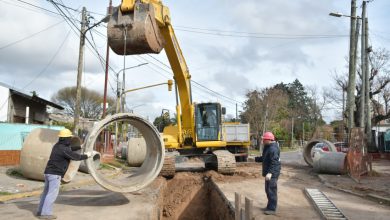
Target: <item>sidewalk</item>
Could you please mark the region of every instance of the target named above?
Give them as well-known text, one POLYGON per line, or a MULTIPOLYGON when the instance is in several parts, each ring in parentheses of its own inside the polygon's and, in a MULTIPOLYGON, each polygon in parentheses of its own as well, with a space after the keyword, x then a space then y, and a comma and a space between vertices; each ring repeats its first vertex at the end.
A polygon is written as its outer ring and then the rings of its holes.
MULTIPOLYGON (((0 203, 4 203, 6 201, 14 199, 32 196, 39 195, 42 191, 44 185, 44 181, 33 180, 27 179, 22 176, 20 172, 16 166, 10 166, 6 167, 0 167, 0 203)), ((61 190, 66 190, 78 187, 85 185, 95 184, 94 179, 88 174, 78 172, 74 179, 70 183, 61 185, 61 190)))
POLYGON ((333 175, 319 174, 318 176, 323 183, 329 187, 346 192, 373 200, 377 201, 382 204, 386 204, 390 205, 390 160, 382 159, 373 161, 372 168, 373 166, 373 172, 372 176, 362 176, 359 184, 347 175, 333 175))

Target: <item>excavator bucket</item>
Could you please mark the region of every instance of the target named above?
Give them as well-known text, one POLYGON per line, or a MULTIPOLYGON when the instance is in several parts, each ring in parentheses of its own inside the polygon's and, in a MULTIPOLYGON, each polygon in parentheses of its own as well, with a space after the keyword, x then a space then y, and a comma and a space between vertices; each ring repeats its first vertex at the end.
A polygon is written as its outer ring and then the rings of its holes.
POLYGON ((153 5, 151 4, 147 4, 137 1, 133 11, 129 12, 122 12, 119 6, 114 8, 113 9, 112 15, 108 23, 107 32, 109 46, 117 55, 127 55, 151 53, 159 53, 164 46, 164 41, 159 28, 156 22, 153 5))

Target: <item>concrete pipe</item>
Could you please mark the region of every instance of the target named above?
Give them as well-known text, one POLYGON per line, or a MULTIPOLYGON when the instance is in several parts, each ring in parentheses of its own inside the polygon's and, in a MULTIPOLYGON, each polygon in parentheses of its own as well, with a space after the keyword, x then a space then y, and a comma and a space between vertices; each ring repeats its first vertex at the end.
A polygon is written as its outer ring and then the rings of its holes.
POLYGON ((141 138, 132 138, 128 141, 127 156, 127 161, 130 166, 134 166, 137 167, 141 166, 145 159, 146 155, 146 149, 147 149, 145 140, 142 136, 141 138))
POLYGON ((320 139, 315 139, 310 141, 309 141, 303 150, 303 156, 305 161, 308 165, 312 167, 313 165, 313 147, 318 143, 322 143, 326 144, 329 148, 329 151, 332 152, 337 152, 337 150, 333 143, 330 142, 326 140, 320 139))
MULTIPOLYGON (((44 171, 50 156, 52 148, 58 141, 58 135, 59 131, 50 129, 41 128, 37 128, 30 132, 30 133, 25 139, 21 152, 20 168, 22 173, 24 177, 37 180, 44 180, 44 171)), ((79 163, 79 161, 71 161, 68 169, 63 179, 64 182, 68 182, 71 181, 77 172, 79 163)), ((73 137, 71 143, 72 146, 80 146, 81 140, 77 137, 73 137)))
MULTIPOLYGON (((99 152, 95 151, 93 151, 93 155, 92 160, 93 158, 93 164, 97 170, 100 166, 100 162, 101 154, 99 152)), ((82 160, 80 166, 78 170, 84 173, 85 173, 89 174, 89 171, 86 163, 84 159, 83 162, 82 160)))
POLYGON ((125 122, 135 127, 142 135, 145 139, 147 148, 145 161, 135 174, 128 176, 125 181, 119 181, 115 182, 115 179, 110 179, 105 177, 100 173, 97 170, 93 165, 93 160, 90 158, 86 160, 89 171, 97 183, 106 189, 117 192, 131 192, 136 191, 145 187, 153 181, 159 174, 164 161, 164 148, 162 139, 159 134, 158 130, 147 120, 139 116, 129 113, 121 113, 107 117, 96 124, 86 138, 85 147, 86 151, 90 152, 93 150, 96 140, 105 127, 115 122, 125 122))
POLYGON ((317 149, 316 149, 314 154, 313 163, 313 170, 318 173, 337 174, 344 174, 347 172, 346 155, 345 153, 339 152, 327 152, 317 149))

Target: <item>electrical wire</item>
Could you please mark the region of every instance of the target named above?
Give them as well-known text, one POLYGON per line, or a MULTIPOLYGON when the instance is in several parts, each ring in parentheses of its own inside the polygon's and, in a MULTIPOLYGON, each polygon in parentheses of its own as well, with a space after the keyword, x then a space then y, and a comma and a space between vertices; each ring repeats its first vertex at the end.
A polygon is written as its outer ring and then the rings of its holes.
POLYGON ((213 32, 200 31, 177 28, 174 30, 185 32, 195 33, 200 34, 216 36, 228 37, 243 38, 248 38, 267 39, 279 39, 283 40, 300 39, 324 39, 333 38, 350 37, 347 35, 343 35, 315 36, 267 36, 246 35, 233 34, 229 34, 213 32))
POLYGON ((30 35, 21 39, 15 41, 7 44, 3 46, 0 47, 0 51, 1 50, 14 45, 23 41, 31 38, 35 36, 52 28, 64 22, 64 20, 61 21, 50 26, 37 32, 30 35))
POLYGON ((219 33, 231 33, 236 34, 255 35, 274 36, 297 37, 332 37, 349 36, 347 35, 340 35, 320 34, 290 34, 272 33, 252 32, 237 31, 231 30, 224 30, 205 28, 192 27, 184 26, 174 26, 176 27, 175 29, 176 31, 177 27, 183 29, 197 30, 210 32, 218 34, 219 33))
POLYGON ((47 65, 33 78, 30 82, 25 85, 22 89, 23 91, 26 88, 30 85, 44 73, 48 68, 57 56, 60 51, 64 45, 70 34, 70 30, 69 30, 65 38, 55 53, 52 57, 47 65))

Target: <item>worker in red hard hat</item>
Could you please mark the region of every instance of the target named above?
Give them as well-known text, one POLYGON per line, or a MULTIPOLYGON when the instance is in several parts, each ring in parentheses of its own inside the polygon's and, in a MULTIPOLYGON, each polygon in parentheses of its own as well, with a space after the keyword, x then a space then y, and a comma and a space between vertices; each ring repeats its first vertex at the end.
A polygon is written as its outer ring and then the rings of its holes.
POLYGON ((264 210, 265 215, 275 215, 277 206, 277 181, 280 174, 281 167, 280 158, 280 152, 279 147, 277 142, 275 142, 275 137, 272 132, 265 132, 262 137, 263 144, 264 146, 262 156, 259 158, 262 163, 262 176, 265 177, 265 190, 267 197, 268 201, 267 206, 264 210))

